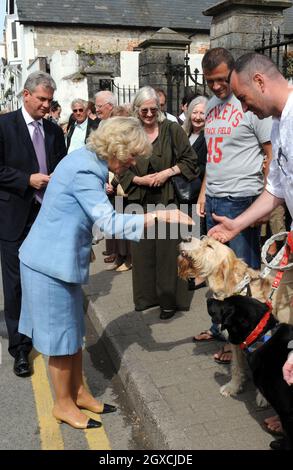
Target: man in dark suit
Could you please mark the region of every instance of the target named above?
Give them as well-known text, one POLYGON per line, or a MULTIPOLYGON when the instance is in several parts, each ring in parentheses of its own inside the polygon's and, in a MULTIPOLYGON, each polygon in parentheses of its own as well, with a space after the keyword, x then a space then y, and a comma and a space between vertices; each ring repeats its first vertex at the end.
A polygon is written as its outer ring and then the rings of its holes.
POLYGON ((49 74, 42 72, 35 72, 29 75, 24 85, 23 96, 23 105, 19 110, 0 116, 0 244, 4 299, 4 310, 9 342, 9 352, 14 358, 14 373, 19 376, 26 376, 30 374, 28 355, 31 349, 31 339, 17 332, 21 303, 21 289, 18 252, 20 246, 27 235, 40 209, 44 191, 56 166, 65 155, 66 151, 63 133, 60 127, 42 118, 48 113, 56 86, 54 81, 49 74))
POLYGON ((67 136, 67 144, 66 142, 67 152, 69 153, 79 148, 83 147, 91 131, 92 130, 97 129, 100 121, 99 119, 93 120, 88 117, 88 102, 79 98, 72 101, 71 105, 72 111, 72 115, 74 119, 69 128, 67 136))

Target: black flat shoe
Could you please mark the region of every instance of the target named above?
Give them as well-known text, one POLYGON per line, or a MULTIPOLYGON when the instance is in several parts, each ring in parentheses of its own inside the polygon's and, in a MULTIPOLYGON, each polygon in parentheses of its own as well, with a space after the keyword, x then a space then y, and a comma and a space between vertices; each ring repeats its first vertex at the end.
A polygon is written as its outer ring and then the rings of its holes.
POLYGON ((15 357, 14 366, 13 365, 13 370, 16 375, 20 377, 26 377, 30 375, 31 374, 31 370, 29 364, 28 358, 28 354, 24 351, 19 351, 15 357))
POLYGON ((99 428, 102 426, 102 423, 98 421, 96 421, 90 418, 87 424, 87 425, 86 429, 99 428))
POLYGON ((276 450, 292 450, 288 441, 286 438, 282 438, 271 442, 269 445, 271 449, 276 450))
POLYGON ((142 311, 150 309, 156 307, 158 307, 158 304, 153 304, 142 308, 140 307, 136 307, 135 305, 135 311, 141 312, 142 311))
POLYGON ((109 404, 107 404, 105 402, 103 410, 101 413, 102 414, 110 413, 115 412, 117 411, 117 407, 109 404))
POLYGON ((80 425, 74 425, 76 424, 69 421, 65 421, 55 416, 55 418, 58 424, 62 424, 63 423, 67 424, 73 428, 76 429, 87 429, 100 428, 102 425, 102 423, 91 418, 90 417, 88 421, 86 427, 78 426, 80 425))
POLYGON ((177 310, 169 310, 161 309, 160 318, 160 319, 165 320, 172 318, 175 315, 176 311, 177 310))

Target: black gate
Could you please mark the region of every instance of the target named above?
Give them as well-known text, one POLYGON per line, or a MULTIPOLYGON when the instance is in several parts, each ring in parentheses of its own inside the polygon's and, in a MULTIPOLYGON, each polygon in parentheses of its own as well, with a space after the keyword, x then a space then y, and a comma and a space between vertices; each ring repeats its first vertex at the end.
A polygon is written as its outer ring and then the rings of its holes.
POLYGON ((120 105, 131 103, 135 95, 138 90, 137 90, 136 86, 131 87, 130 84, 127 88, 126 86, 119 87, 114 83, 114 79, 110 78, 105 79, 104 77, 104 79, 100 79, 99 84, 99 91, 104 90, 108 90, 110 91, 116 96, 117 100, 117 104, 120 105))
POLYGON ((261 47, 256 48, 255 51, 264 54, 268 55, 275 63, 286 79, 293 79, 293 38, 281 41, 280 27, 275 36, 271 30, 267 37, 263 31, 262 42, 261 47))
POLYGON ((208 89, 203 74, 201 74, 197 68, 192 72, 189 65, 189 57, 186 53, 184 60, 184 64, 173 64, 169 53, 166 58, 166 67, 167 89, 167 109, 169 113, 177 115, 180 114, 180 105, 184 95, 195 95, 193 96, 203 95, 208 96, 208 89))

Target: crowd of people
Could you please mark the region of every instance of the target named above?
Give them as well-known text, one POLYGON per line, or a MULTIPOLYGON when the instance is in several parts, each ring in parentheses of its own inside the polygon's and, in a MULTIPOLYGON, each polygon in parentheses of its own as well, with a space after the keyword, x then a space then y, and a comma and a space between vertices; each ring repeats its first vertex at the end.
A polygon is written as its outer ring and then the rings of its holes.
MULTIPOLYGON (((51 76, 43 72, 33 72, 24 83, 22 108, 0 116, 0 243, 5 317, 9 340, 9 352, 14 359, 13 370, 18 377, 28 377, 31 373, 29 354, 33 346, 40 352, 49 356, 49 371, 55 394, 53 414, 57 419, 77 428, 99 428, 100 422, 86 417, 81 407, 97 413, 115 412, 116 407, 96 400, 84 386, 82 372, 82 347, 84 335, 84 324, 81 285, 87 283, 94 224, 106 238, 105 257, 106 269, 122 273, 132 269, 133 297, 134 308, 138 313, 158 305, 162 321, 170 320, 179 311, 189 311, 194 292, 187 283, 178 278, 177 261, 180 232, 174 237, 171 229, 174 224, 194 226, 190 208, 197 204, 201 235, 209 234, 232 248, 236 255, 254 269, 260 269, 261 232, 259 220, 272 213, 270 228, 272 232, 285 231, 285 208, 293 216, 291 199, 293 90, 269 58, 255 54, 248 54, 235 61, 230 52, 222 47, 208 50, 202 61, 204 77, 212 95, 211 99, 189 93, 182 99, 182 113, 177 117, 166 112, 166 94, 163 88, 142 87, 129 105, 118 106, 116 96, 110 90, 98 91, 92 102, 78 97, 71 101, 71 114, 66 121, 61 120, 62 107, 53 97, 56 86, 51 76), (198 190, 189 203, 187 213, 180 211, 180 201, 173 180, 179 174, 186 183, 197 181, 198 190), (140 207, 140 213, 134 214, 127 210, 131 204, 140 207), (118 211, 115 196, 123 198, 118 211)), ((225 344, 214 356, 215 362, 228 365, 231 360, 231 349, 215 323, 194 337, 195 342, 222 340, 225 344)), ((291 352, 284 367, 284 381, 293 384, 293 356, 291 352)), ((280 422, 275 417, 268 421, 269 427, 282 431, 280 422)), ((195 290, 206 285, 200 278, 193 285, 195 290)), ((273 257, 278 249, 275 245, 270 253, 273 257)))

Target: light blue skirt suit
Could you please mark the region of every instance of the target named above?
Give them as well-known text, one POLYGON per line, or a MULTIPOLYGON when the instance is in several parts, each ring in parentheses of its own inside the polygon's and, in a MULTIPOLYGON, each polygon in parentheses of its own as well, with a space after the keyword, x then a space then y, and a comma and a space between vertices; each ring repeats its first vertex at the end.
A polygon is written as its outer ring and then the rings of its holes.
POLYGON ((21 271, 22 295, 22 303, 19 327, 19 332, 31 337, 35 348, 40 352, 49 356, 70 355, 75 354, 82 346, 85 332, 83 306, 82 286, 88 279, 93 223, 106 236, 138 241, 143 234, 144 216, 137 214, 132 215, 116 214, 105 193, 105 186, 108 176, 107 162, 97 158, 96 154, 83 147, 66 156, 57 166, 47 188, 40 212, 27 237, 21 246, 19 254, 21 271))

